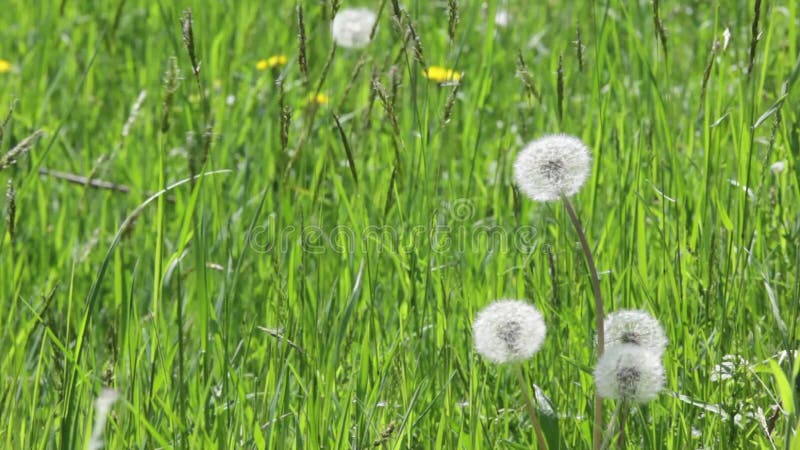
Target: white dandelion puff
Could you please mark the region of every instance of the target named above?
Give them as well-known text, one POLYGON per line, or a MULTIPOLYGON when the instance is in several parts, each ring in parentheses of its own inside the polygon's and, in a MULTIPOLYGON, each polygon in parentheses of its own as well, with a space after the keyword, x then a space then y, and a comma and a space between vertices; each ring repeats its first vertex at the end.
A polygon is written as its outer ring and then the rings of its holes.
POLYGON ((546 326, 541 313, 533 306, 523 301, 503 299, 495 301, 479 312, 473 323, 473 335, 476 352, 495 363, 517 362, 530 358, 539 350, 544 340, 546 332, 546 326))
POLYGON ((594 374, 597 391, 602 398, 617 399, 637 403, 646 403, 656 398, 664 385, 664 367, 658 356, 645 348, 632 344, 623 344, 608 347, 600 358, 595 369, 594 374))
POLYGON ((785 169, 786 163, 787 162, 783 160, 773 163, 770 167, 770 169, 772 173, 777 174, 783 172, 785 169))
POLYGON ((722 381, 734 378, 737 373, 740 369, 752 369, 750 363, 744 358, 739 355, 733 354, 723 355, 722 362, 714 366, 711 372, 710 381, 714 382, 718 381, 722 381))
POLYGON ((346 8, 339 11, 334 18, 332 22, 332 35, 334 40, 339 46, 347 48, 360 48, 365 46, 370 42, 372 30, 377 18, 376 14, 370 10, 365 8, 346 8))
POLYGON ((509 24, 511 17, 510 13, 506 10, 502 9, 498 9, 495 14, 495 25, 499 27, 505 27, 509 24))
POLYGON ((95 420, 89 442, 87 446, 87 450, 98 450, 103 448, 103 440, 102 438, 108 416, 113 405, 118 399, 120 395, 118 391, 106 387, 95 400, 95 420))
POLYGON ((660 322, 648 313, 640 310, 619 310, 608 315, 605 319, 604 325, 605 337, 605 346, 611 346, 621 344, 634 344, 649 350, 660 357, 666 348, 668 341, 660 322))
POLYGON ((731 32, 729 27, 726 27, 724 31, 723 32, 723 39, 722 50, 726 50, 729 44, 731 37, 731 32))
POLYGON ((518 155, 514 167, 514 179, 517 185, 523 193, 535 201, 551 201, 560 199, 562 195, 571 196, 578 192, 585 182, 590 172, 591 156, 587 147, 579 138, 567 135, 560 134, 544 136, 527 144, 518 155))

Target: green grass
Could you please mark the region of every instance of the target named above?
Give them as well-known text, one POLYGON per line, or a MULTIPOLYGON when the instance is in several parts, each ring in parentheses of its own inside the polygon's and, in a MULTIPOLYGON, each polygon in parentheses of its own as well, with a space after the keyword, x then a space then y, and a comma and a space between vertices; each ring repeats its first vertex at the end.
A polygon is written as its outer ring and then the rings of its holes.
MULTIPOLYGON (((92 427, 94 398, 107 386, 121 392, 106 428, 106 448, 425 448, 458 449, 531 448, 535 440, 512 369, 486 363, 472 350, 471 323, 476 312, 497 297, 525 298, 537 305, 549 326, 544 348, 525 367, 525 376, 548 397, 556 416, 541 418, 552 448, 590 448, 593 398, 594 320, 590 279, 568 217, 561 203, 533 204, 513 189, 511 165, 522 144, 545 133, 564 132, 582 137, 594 151, 593 173, 574 201, 594 249, 607 309, 644 308, 661 320, 671 341, 665 356, 667 388, 657 400, 631 413, 627 433, 630 448, 799 448, 795 381, 800 309, 800 96, 797 84, 800 5, 790 1, 762 1, 752 73, 748 73, 755 1, 661 2, 660 15, 667 30, 666 52, 656 34, 651 1, 488 2, 489 16, 500 7, 512 11, 510 26, 495 29, 476 1, 462 1, 455 42, 449 41, 447 2, 402 0, 420 37, 426 62, 465 72, 448 123, 442 123, 452 88, 425 80, 411 45, 404 50, 392 20, 393 0, 386 1, 375 41, 362 51, 339 48, 323 76, 331 45, 328 2, 304 1, 310 82, 304 83, 298 64, 297 17, 293 1, 31 1, 10 0, 0 16, 0 58, 13 62, 13 71, 0 75, 0 111, 15 106, 0 143, 0 156, 38 129, 46 135, 0 174, 2 186, 13 179, 16 209, 15 234, 0 226, 0 447, 11 449, 85 448, 92 427), (257 60, 286 53, 284 104, 292 110, 287 152, 281 148, 280 93, 273 72, 255 70, 257 60), (183 75, 168 114, 170 128, 162 133, 165 70, 174 55, 183 75), (181 36, 180 13, 192 10, 200 80, 195 80, 181 36), (44 168, 124 185, 129 192, 90 188, 38 173, 44 168), (213 116, 213 136, 206 161, 193 181, 188 159, 201 152, 213 116), (729 380, 712 380, 711 374, 727 354, 742 357, 729 380), (516 70, 520 50, 540 99, 530 95, 516 70), (370 85, 373 73, 391 103, 397 129, 370 85), (331 101, 313 111, 306 101, 318 85, 331 101), (771 439, 762 427, 781 398, 788 413, 776 415, 771 439), (557 69, 563 57, 563 118, 558 120, 557 69), (141 91, 147 94, 127 136, 121 134, 141 91), (581 72, 575 44, 578 27, 584 48, 581 72), (769 166, 785 160, 785 171, 773 173, 769 166), (726 27, 731 31, 727 49, 721 45, 726 27)), ((615 405, 606 400, 607 420, 615 405)))

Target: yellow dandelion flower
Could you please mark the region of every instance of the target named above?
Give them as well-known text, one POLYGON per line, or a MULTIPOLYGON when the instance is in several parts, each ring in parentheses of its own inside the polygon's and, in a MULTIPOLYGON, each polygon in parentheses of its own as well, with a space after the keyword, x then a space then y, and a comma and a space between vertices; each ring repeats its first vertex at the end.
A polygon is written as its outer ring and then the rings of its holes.
POLYGON ((3 59, 0 59, 0 74, 10 72, 12 68, 12 64, 8 61, 3 59))
POLYGON ((439 66, 431 66, 423 71, 423 75, 427 78, 438 83, 451 82, 456 82, 460 81, 462 77, 462 73, 449 69, 439 66))
POLYGON ((283 55, 275 55, 265 59, 263 59, 257 62, 256 66, 257 70, 264 71, 268 69, 275 68, 287 64, 288 60, 287 56, 283 55))
POLYGON ((330 100, 328 95, 327 95, 323 93, 320 93, 315 95, 313 94, 309 95, 308 102, 310 103, 314 103, 318 105, 323 105, 328 104, 330 100))

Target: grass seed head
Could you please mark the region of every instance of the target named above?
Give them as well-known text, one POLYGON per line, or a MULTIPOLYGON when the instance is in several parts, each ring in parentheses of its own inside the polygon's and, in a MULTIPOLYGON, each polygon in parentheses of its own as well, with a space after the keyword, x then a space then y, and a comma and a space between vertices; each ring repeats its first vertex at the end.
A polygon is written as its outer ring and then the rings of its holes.
POLYGON ((302 4, 298 4, 296 10, 297 14, 298 34, 298 64, 305 84, 308 84, 308 70, 309 72, 306 50, 306 34, 302 4))
POLYGON ((600 358, 595 369, 594 373, 597 390, 601 397, 626 401, 634 403, 646 403, 656 398, 664 386, 664 368, 659 356, 646 348, 631 344, 610 345, 600 358))
POLYGON ((27 137, 18 142, 16 146, 0 157, 0 170, 3 170, 16 163, 19 158, 30 150, 44 133, 42 130, 37 130, 27 137))
POLYGON ((170 125, 169 116, 174 100, 174 95, 177 90, 182 78, 179 67, 178 68, 177 58, 173 56, 168 59, 167 68, 165 72, 163 83, 164 89, 164 98, 163 102, 161 126, 160 128, 162 133, 166 133, 169 129, 170 125))
POLYGON ((15 236, 16 205, 16 195, 13 184, 13 179, 9 179, 7 185, 6 197, 8 206, 6 219, 8 232, 11 239, 13 240, 15 236))
POLYGON ((447 99, 444 112, 443 119, 443 124, 447 124, 450 120, 452 116, 453 108, 454 107, 460 85, 458 82, 453 87, 447 99))
POLYGON ((448 35, 451 41, 455 41, 455 37, 457 29, 457 27, 460 17, 459 18, 458 1, 456 0, 448 0, 448 14, 449 18, 448 23, 448 35))
POLYGON ((611 346, 623 344, 634 344, 649 350, 660 357, 666 348, 668 341, 660 322, 648 313, 640 310, 622 310, 609 314, 606 318, 604 324, 606 346, 611 346))
POLYGON ((131 128, 135 122, 138 117, 142 107, 144 101, 146 97, 146 90, 141 90, 136 100, 132 106, 128 118, 123 126, 121 133, 122 139, 127 138, 130 133, 131 128))
POLYGON ((503 299, 492 303, 478 313, 473 323, 473 336, 475 348, 478 353, 489 360, 496 363, 503 363, 521 361, 531 358, 542 346, 546 333, 546 325, 540 312, 533 306, 523 301, 503 299))
POLYGON ((413 46, 413 53, 416 60, 422 67, 427 67, 426 61, 424 55, 424 51, 419 33, 417 31, 413 21, 407 11, 404 10, 404 18, 407 25, 410 36, 413 46))
POLYGON ((11 103, 11 104, 5 117, 0 123, 0 148, 2 148, 2 144, 5 130, 9 123, 12 117, 16 104, 16 100, 11 103))
POLYGON ((365 8, 347 8, 339 11, 333 19, 331 28, 333 38, 337 45, 346 48, 361 48, 366 46, 371 40, 371 34, 377 18, 376 14, 370 10, 365 8))
POLYGON ((522 192, 534 201, 551 201, 560 199, 562 195, 569 196, 576 194, 581 188, 589 175, 591 164, 591 156, 587 147, 579 138, 567 135, 560 134, 558 135, 548 135, 528 143, 519 154, 514 165, 514 178, 515 182, 522 192))
POLYGON ((200 67, 196 56, 194 35, 193 28, 193 17, 191 9, 186 9, 181 16, 181 25, 183 42, 191 62, 193 73, 196 77, 199 73, 200 67))

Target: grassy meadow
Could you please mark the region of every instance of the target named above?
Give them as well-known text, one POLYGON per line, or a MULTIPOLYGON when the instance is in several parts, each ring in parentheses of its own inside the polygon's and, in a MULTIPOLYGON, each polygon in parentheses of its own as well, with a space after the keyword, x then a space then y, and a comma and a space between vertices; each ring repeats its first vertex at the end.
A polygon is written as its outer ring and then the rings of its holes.
MULTIPOLYGON (((533 203, 513 183, 513 161, 526 142, 552 132, 581 137, 593 153, 592 175, 572 201, 594 252, 606 311, 643 308, 661 321, 670 342, 665 354, 666 384, 658 399, 630 411, 625 446, 640 449, 798 449, 800 295, 800 3, 787 0, 593 0, 287 1, 7 0, 0 21, 0 213, 0 449, 111 449, 366 449, 535 449, 536 439, 513 370, 484 361, 474 350, 471 326, 476 313, 496 298, 523 298, 541 310, 548 328, 542 350, 524 365, 550 449, 591 449, 594 400, 595 320, 591 281, 576 233, 562 202, 533 203), (367 6, 379 15, 374 40, 361 50, 333 46, 331 12, 349 6, 367 6), (425 77, 429 66, 441 66, 461 81, 438 82, 425 77), (117 396, 105 422, 95 423, 108 406, 94 400, 117 396)), ((604 401, 607 422, 616 404, 604 401)))

